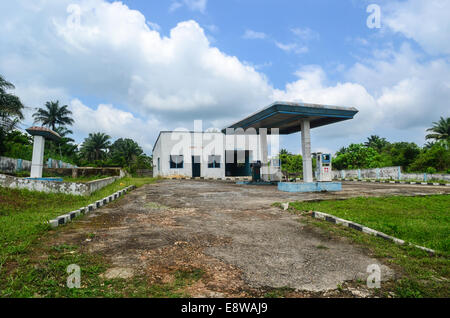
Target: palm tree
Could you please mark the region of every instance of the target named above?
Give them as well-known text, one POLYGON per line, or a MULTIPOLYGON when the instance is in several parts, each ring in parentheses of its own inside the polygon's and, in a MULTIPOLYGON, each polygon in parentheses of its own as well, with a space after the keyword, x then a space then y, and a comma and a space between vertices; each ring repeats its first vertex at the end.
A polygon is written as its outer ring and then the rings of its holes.
POLYGON ((380 137, 376 135, 372 135, 366 139, 368 140, 363 144, 367 147, 371 147, 378 151, 380 153, 384 147, 385 147, 390 143, 384 138, 380 138, 380 137))
POLYGON ((74 139, 67 137, 68 135, 73 134, 73 131, 63 126, 59 126, 54 130, 57 134, 58 133, 62 140, 63 140, 66 142, 74 142, 74 139))
POLYGON ((113 159, 116 163, 122 164, 124 166, 129 166, 136 161, 139 156, 143 154, 143 149, 133 140, 128 138, 124 139, 120 138, 114 142, 110 148, 110 154, 113 159))
POLYGON ((0 128, 6 131, 13 129, 18 122, 24 118, 22 111, 24 107, 20 100, 16 95, 10 94, 5 91, 8 89, 14 89, 15 87, 13 84, 7 81, 0 75, 0 128))
POLYGON ((440 120, 437 122, 433 122, 433 127, 432 127, 426 130, 433 132, 433 133, 426 135, 425 139, 433 139, 437 141, 442 140, 444 140, 449 141, 450 137, 450 117, 445 118, 441 117, 440 116, 440 120))
POLYGON ((80 149, 81 154, 86 160, 93 161, 99 160, 105 158, 106 152, 110 146, 110 141, 111 137, 106 134, 98 132, 99 133, 90 133, 87 139, 86 137, 80 149))
POLYGON ((35 122, 41 122, 45 126, 47 126, 54 130, 56 129, 56 125, 63 126, 68 125, 72 125, 74 121, 70 116, 73 113, 69 110, 67 105, 59 106, 59 101, 53 102, 55 101, 50 101, 45 104, 46 109, 40 108, 33 115, 35 122))

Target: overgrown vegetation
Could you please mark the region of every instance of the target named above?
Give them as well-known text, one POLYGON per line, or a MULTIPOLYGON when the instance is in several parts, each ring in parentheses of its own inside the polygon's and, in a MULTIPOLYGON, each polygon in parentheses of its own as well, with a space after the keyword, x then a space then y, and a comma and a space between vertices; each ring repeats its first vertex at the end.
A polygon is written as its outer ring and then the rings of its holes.
MULTIPOLYGON (((106 270, 107 265, 99 256, 82 253, 78 246, 63 246, 51 247, 41 243, 53 231, 45 222, 49 219, 87 205, 131 184, 138 186, 154 182, 154 178, 123 178, 88 196, 76 196, 64 194, 53 194, 5 188, 0 187, 0 251, 0 296, 29 297, 86 297, 105 296, 109 297, 126 296, 144 296, 161 295, 169 297, 178 286, 154 286, 150 288, 140 289, 144 278, 136 278, 133 283, 128 285, 121 279, 103 281, 97 276, 106 270), (70 264, 77 264, 83 267, 83 281, 89 285, 90 289, 69 289, 65 286, 66 268, 70 264), (42 259, 42 254, 48 254, 48 258, 42 259)), ((181 282, 189 279, 181 277, 181 282)))
POLYGON ((372 255, 391 267, 401 276, 397 280, 382 285, 381 296, 387 296, 386 292, 394 292, 397 297, 449 297, 450 286, 449 281, 450 277, 449 242, 449 195, 445 196, 369 198, 360 198, 338 201, 329 201, 293 203, 289 206, 295 207, 289 211, 296 213, 306 210, 316 210, 336 215, 368 226, 415 243, 436 248, 441 251, 433 256, 412 246, 401 246, 377 237, 371 236, 352 229, 309 217, 302 218, 302 222, 324 229, 324 235, 332 237, 347 237, 357 244, 370 250, 372 255))
MULTIPOLYGON (((110 167, 122 167, 133 174, 138 169, 151 169, 152 165, 151 158, 144 153, 142 149, 134 140, 120 138, 111 144, 111 137, 104 133, 98 132, 90 134, 79 147, 71 137, 73 131, 67 128, 75 122, 67 105, 60 105, 59 101, 47 101, 43 108, 38 108, 33 115, 34 121, 50 128, 61 136, 60 141, 46 141, 44 159, 51 158, 79 166, 110 167)), ((13 158, 19 158, 30 161, 32 157, 32 136, 17 130, 18 124, 24 119, 23 111, 25 107, 17 96, 7 93, 6 89, 13 89, 14 85, 8 82, 0 76, 0 155, 13 158)))

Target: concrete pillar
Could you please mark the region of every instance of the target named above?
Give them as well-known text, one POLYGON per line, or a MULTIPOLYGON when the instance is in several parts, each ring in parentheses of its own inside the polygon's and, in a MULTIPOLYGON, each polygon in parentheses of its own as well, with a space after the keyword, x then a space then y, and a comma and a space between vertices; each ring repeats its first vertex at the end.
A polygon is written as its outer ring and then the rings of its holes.
POLYGON ((43 164, 44 154, 45 138, 41 136, 34 136, 33 150, 32 157, 32 163, 30 177, 33 178, 41 178, 42 176, 43 164))
POLYGON ((267 128, 260 128, 259 131, 260 152, 260 159, 263 164, 267 164, 268 162, 268 149, 267 132, 267 128))
POLYGON ((309 119, 303 119, 300 121, 301 127, 301 140, 302 150, 303 172, 303 182, 313 182, 312 165, 311 151, 310 128, 310 123, 309 119))

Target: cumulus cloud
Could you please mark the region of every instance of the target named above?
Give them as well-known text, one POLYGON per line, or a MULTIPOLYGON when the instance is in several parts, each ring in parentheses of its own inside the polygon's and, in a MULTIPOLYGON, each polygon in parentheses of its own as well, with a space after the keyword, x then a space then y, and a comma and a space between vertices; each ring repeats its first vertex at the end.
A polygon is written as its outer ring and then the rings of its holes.
MULTIPOLYGON (((329 141, 350 136, 365 136, 375 129, 420 130, 423 138, 423 129, 439 116, 448 114, 447 102, 450 98, 450 66, 447 58, 425 59, 406 46, 373 52, 373 56, 342 70, 341 81, 331 81, 321 66, 303 66, 294 74, 298 78, 281 89, 274 88, 263 73, 253 66, 223 52, 212 45, 196 21, 182 21, 172 28, 167 36, 162 36, 156 23, 149 21, 138 11, 132 10, 119 1, 111 3, 101 0, 83 0, 74 5, 72 0, 27 2, 0 2, 0 28, 5 31, 0 39, 0 72, 17 86, 16 92, 30 106, 42 106, 45 101, 59 99, 64 103, 69 103, 76 117, 74 130, 85 134, 95 131, 103 131, 115 137, 128 137, 138 140, 148 152, 159 130, 184 126, 190 128, 194 119, 203 119, 205 127, 215 126, 220 128, 276 100, 300 101, 358 107, 360 111, 354 120, 334 125, 333 129, 319 129, 319 135, 327 137, 329 141)), ((282 50, 299 53, 308 51, 301 41, 317 39, 319 35, 306 28, 291 30, 295 41, 291 43, 276 43, 282 50)), ((435 45, 420 38, 418 30, 414 35, 414 39, 428 48, 446 53, 445 44, 435 45)), ((188 1, 178 2, 187 6, 188 1)))
POLYGON ((383 7, 383 22, 391 29, 402 34, 408 38, 415 40, 418 43, 429 53, 434 54, 450 54, 450 43, 449 39, 450 29, 450 19, 449 15, 450 9, 450 1, 446 0, 430 0, 426 1, 420 0, 408 0, 406 1, 389 3, 383 7))
POLYGON ((152 142, 157 136, 158 131, 161 129, 160 123, 154 119, 150 119, 144 120, 136 117, 130 112, 121 110, 109 104, 99 104, 95 110, 85 105, 78 99, 74 99, 70 101, 69 106, 73 113, 73 117, 75 121, 73 127, 77 134, 85 136, 93 132, 107 132, 113 139, 122 138, 130 138, 136 141, 143 148, 146 153, 151 153, 152 147, 152 142))
POLYGON ((45 7, 37 11, 24 6, 20 10, 9 8, 1 12, 20 12, 20 18, 12 20, 3 15, 3 24, 10 24, 14 32, 11 36, 0 39, 2 45, 0 65, 5 72, 21 79, 29 77, 28 81, 38 82, 47 87, 67 87, 73 95, 89 96, 127 106, 142 116, 154 114, 164 121, 191 120, 197 118, 211 119, 219 117, 231 118, 251 112, 255 106, 268 103, 272 89, 265 76, 250 66, 240 62, 238 58, 225 54, 210 44, 201 27, 194 21, 181 22, 171 30, 169 37, 162 37, 159 32, 149 27, 143 14, 119 2, 110 3, 99 0, 86 0, 74 6, 68 1, 45 2, 45 7), (23 51, 23 43, 27 43, 27 49, 23 51), (28 20, 29 24, 21 23, 28 20))

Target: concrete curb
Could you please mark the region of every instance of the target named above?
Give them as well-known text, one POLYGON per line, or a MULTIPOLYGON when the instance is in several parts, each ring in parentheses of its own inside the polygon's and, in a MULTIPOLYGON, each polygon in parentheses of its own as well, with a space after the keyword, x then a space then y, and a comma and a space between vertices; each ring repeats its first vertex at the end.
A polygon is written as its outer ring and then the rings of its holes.
POLYGON ((127 187, 114 193, 87 206, 70 212, 66 214, 58 216, 54 219, 49 220, 48 223, 53 228, 66 224, 79 216, 88 214, 104 205, 113 201, 117 199, 123 195, 127 192, 135 189, 136 187, 135 185, 131 185, 127 187))
POLYGON ((323 212, 313 211, 311 216, 314 218, 325 220, 329 222, 342 225, 365 233, 370 235, 379 237, 392 242, 399 245, 403 245, 408 244, 427 252, 435 255, 435 250, 431 249, 421 246, 406 242, 405 241, 388 235, 382 232, 369 228, 357 223, 343 219, 337 217, 323 212))
POLYGON ((419 182, 392 180, 379 180, 369 179, 371 180, 365 179, 352 179, 342 178, 338 178, 334 180, 347 181, 370 182, 376 183, 380 183, 401 184, 406 184, 421 185, 442 186, 450 186, 450 183, 446 183, 428 182, 419 182))
POLYGON ((179 178, 173 177, 166 177, 163 179, 172 180, 197 180, 224 181, 250 181, 251 179, 251 177, 229 177, 223 178, 203 177, 183 177, 179 178))

